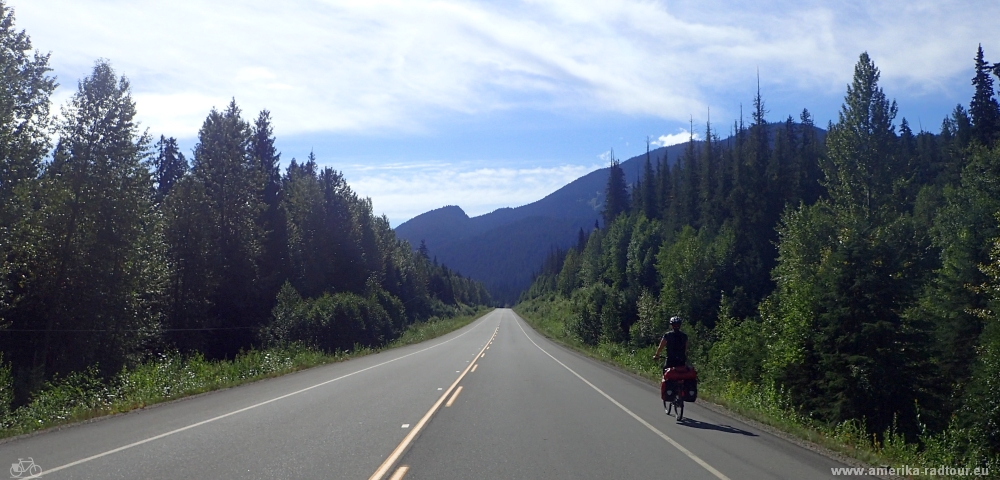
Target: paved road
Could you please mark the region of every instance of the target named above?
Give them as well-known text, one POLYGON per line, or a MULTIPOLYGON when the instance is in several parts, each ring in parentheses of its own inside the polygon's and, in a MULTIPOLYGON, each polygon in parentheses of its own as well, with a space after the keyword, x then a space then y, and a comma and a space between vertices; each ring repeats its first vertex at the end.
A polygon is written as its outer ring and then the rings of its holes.
POLYGON ((524 478, 653 478, 715 479, 832 478, 831 469, 842 464, 691 403, 686 410, 687 423, 679 424, 665 415, 655 387, 550 343, 509 310, 497 310, 462 329, 435 340, 281 377, 0 444, 0 463, 6 465, 31 456, 43 469, 43 478, 223 478, 368 478, 377 476, 413 479, 524 478))

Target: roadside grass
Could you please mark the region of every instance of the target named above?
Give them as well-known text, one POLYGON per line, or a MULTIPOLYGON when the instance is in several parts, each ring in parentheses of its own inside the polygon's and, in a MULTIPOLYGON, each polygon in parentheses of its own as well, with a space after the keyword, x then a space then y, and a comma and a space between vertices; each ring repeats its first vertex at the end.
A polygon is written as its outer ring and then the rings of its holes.
MULTIPOLYGON (((207 360, 201 355, 164 354, 121 372, 109 381, 102 380, 95 369, 71 374, 48 382, 44 388, 34 394, 30 402, 11 411, 0 406, 0 439, 113 414, 126 412, 163 402, 274 377, 317 366, 346 360, 431 339, 459 329, 492 310, 481 306, 472 313, 446 318, 434 318, 410 325, 399 338, 380 348, 370 348, 357 345, 351 351, 327 353, 295 344, 282 347, 244 351, 231 360, 207 360)), ((10 388, 9 377, 0 367, 0 378, 8 380, 0 386, 0 395, 10 388)))
MULTIPOLYGON (((868 433, 863 422, 849 421, 836 425, 826 425, 799 414, 785 402, 783 394, 772 386, 735 382, 719 382, 702 369, 700 373, 699 398, 720 406, 731 412, 858 461, 859 465, 928 468, 952 467, 985 468, 975 459, 984 457, 969 447, 969 433, 960 429, 949 429, 940 434, 922 437, 922 446, 906 441, 903 436, 892 431, 885 432, 881 441, 868 433)), ((557 296, 550 296, 520 303, 514 307, 515 312, 546 337, 595 359, 603 361, 644 378, 655 385, 660 382, 661 364, 652 360, 656 347, 635 348, 617 343, 601 343, 595 346, 584 344, 566 329, 565 324, 573 315, 570 300, 557 296)), ((1000 466, 995 458, 986 467, 995 479, 1000 466)), ((918 478, 959 478, 945 475, 929 475, 918 478)))

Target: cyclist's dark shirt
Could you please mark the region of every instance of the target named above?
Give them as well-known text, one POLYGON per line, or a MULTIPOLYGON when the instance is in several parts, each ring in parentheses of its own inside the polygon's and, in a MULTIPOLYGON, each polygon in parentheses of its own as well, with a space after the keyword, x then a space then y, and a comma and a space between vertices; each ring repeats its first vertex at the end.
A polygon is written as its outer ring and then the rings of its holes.
POLYGON ((680 331, 671 330, 662 336, 662 340, 666 341, 666 355, 665 368, 686 365, 686 353, 687 335, 680 331))

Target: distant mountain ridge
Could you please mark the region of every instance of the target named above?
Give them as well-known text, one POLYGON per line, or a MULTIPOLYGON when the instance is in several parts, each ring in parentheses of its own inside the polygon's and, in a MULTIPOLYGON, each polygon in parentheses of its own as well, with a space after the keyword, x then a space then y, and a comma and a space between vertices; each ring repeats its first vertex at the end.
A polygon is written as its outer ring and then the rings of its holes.
MULTIPOLYGON (((396 234, 417 249, 423 240, 431 256, 463 275, 483 282, 495 300, 506 303, 514 303, 521 291, 530 285, 533 273, 540 268, 548 252, 555 248, 566 249, 576 244, 579 230, 592 231, 603 207, 609 166, 584 175, 538 201, 514 208, 505 207, 486 214, 470 218, 459 206, 451 205, 426 212, 403 223, 395 229, 396 234)), ((661 158, 666 158, 668 166, 672 166, 689 145, 685 143, 653 149, 648 154, 654 169, 661 158)), ((647 154, 643 153, 620 163, 628 185, 634 185, 640 177, 647 154)), ((825 130, 816 128, 820 141, 825 137, 825 130)), ((784 123, 770 124, 772 133, 784 123)), ((694 141, 695 150, 699 150, 704 141, 694 141)), ((729 143, 732 137, 720 142, 729 143)))
MULTIPOLYGON (((554 248, 568 248, 576 243, 580 228, 589 233, 600 217, 609 168, 605 167, 586 174, 538 201, 515 208, 505 207, 486 214, 470 218, 459 206, 451 205, 426 212, 403 223, 395 229, 396 234, 416 248, 424 241, 431 255, 463 275, 482 281, 490 291, 493 298, 503 302, 514 302, 522 289, 530 285, 532 273, 539 268, 547 253, 554 248)), ((654 165, 665 156, 671 166, 687 147, 687 143, 650 150, 649 156, 654 165)), ((621 162, 628 183, 633 184, 639 179, 646 153, 621 162)))

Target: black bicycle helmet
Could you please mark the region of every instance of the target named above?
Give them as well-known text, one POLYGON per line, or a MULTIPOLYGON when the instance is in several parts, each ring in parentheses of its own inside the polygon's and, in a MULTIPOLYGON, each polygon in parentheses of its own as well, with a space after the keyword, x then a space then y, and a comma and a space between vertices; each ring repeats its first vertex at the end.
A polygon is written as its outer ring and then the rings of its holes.
POLYGON ((683 322, 682 321, 681 317, 677 316, 674 316, 670 318, 669 323, 671 325, 679 325, 683 322))

